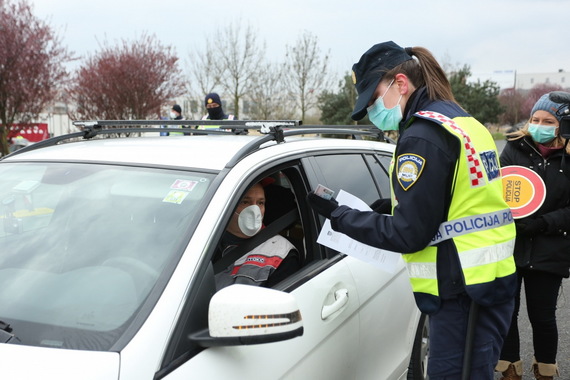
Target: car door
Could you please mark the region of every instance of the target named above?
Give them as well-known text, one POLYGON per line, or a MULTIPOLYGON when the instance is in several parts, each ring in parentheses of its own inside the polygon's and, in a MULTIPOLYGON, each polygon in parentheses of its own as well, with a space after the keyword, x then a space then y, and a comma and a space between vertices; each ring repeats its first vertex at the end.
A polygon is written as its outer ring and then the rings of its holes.
POLYGON ((280 342, 246 346, 224 347, 212 347, 205 349, 169 374, 164 378, 169 380, 208 379, 247 379, 251 380, 282 379, 335 379, 339 380, 354 379, 358 340, 358 299, 352 295, 356 292, 353 278, 344 262, 340 261, 334 264, 291 292, 297 301, 303 320, 304 331, 303 336, 280 342), (323 309, 332 308, 331 313, 323 316, 323 309), (345 298, 335 299, 335 293, 342 294, 345 298))
MULTIPOLYGON (((356 378, 359 338, 359 321, 358 310, 360 306, 355 280, 349 266, 340 254, 326 255, 324 248, 316 243, 316 234, 321 225, 317 217, 306 204, 305 197, 308 190, 306 176, 297 162, 291 162, 278 167, 289 178, 291 190, 295 192, 304 236, 304 247, 306 259, 302 268, 292 276, 276 286, 277 290, 289 292, 295 297, 302 317, 304 332, 302 336, 284 341, 257 345, 210 347, 202 350, 173 370, 160 377, 168 380, 205 378, 212 379, 304 379, 343 380, 356 378)), ((274 173, 277 168, 258 176, 262 177, 274 173)))
MULTIPOLYGON (((387 379, 398 378, 406 372, 419 316, 415 303, 404 262, 400 259, 392 272, 383 270, 349 256, 344 260, 356 280, 356 286, 361 306, 358 311, 360 324, 360 342, 358 348, 357 379, 371 379, 378 378, 387 379)), ((311 163, 319 174, 318 181, 338 193, 342 189, 370 204, 377 199, 389 197, 389 179, 385 165, 390 163, 390 156, 387 152, 376 155, 370 153, 356 154, 314 156, 311 163)))

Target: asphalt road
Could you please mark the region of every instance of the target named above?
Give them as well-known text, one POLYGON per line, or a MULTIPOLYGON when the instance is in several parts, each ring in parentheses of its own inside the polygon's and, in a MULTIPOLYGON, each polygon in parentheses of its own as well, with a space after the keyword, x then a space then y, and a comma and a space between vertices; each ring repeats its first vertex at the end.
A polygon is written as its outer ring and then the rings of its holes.
MULTIPOLYGON (((558 302, 557 317, 559 336, 559 342, 557 360, 561 377, 554 379, 559 379, 570 380, 570 287, 568 279, 564 279, 558 302)), ((519 313, 519 328, 521 344, 521 357, 524 369, 523 380, 528 380, 535 379, 530 368, 533 359, 532 336, 532 332, 526 310, 526 304, 524 301, 524 290, 521 302, 521 309, 519 313)), ((495 379, 499 379, 501 374, 496 374, 495 379)))
MULTIPOLYGON (((564 279, 558 301, 557 310, 557 322, 559 333, 559 340, 557 360, 561 377, 554 379, 570 380, 570 284, 569 279, 564 279)), ((534 377, 530 369, 533 357, 532 332, 526 309, 526 303, 524 299, 524 290, 523 288, 521 304, 521 309, 519 313, 519 325, 521 344, 521 358, 523 362, 524 369, 523 380, 532 380, 534 377)), ((496 143, 499 153, 503 148, 506 141, 497 139, 496 143)), ((497 374, 495 378, 499 379, 501 375, 497 374)))

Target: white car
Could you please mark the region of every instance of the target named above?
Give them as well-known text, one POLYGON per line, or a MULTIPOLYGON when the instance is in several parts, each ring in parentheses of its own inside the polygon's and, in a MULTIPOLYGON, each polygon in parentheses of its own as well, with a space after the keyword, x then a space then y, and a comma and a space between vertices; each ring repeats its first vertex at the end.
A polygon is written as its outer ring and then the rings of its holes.
MULTIPOLYGON (((387 272, 315 242, 325 220, 309 208, 305 195, 321 183, 338 193, 341 188, 369 203, 389 194, 387 169, 395 145, 363 139, 300 137, 316 131, 262 127, 266 134, 237 135, 231 132, 199 131, 190 136, 159 137, 157 133, 141 133, 141 137, 117 138, 91 138, 110 132, 96 127, 85 127, 84 140, 55 144, 66 137, 54 138, 20 150, 0 159, 0 377, 12 380, 45 379, 69 380, 282 379, 309 380, 426 379, 429 334, 426 321, 416 307, 405 267, 400 259, 395 272, 387 272), (302 257, 302 268, 270 288, 235 284, 216 292, 213 274, 219 270, 212 261, 219 241, 241 197, 252 184, 271 176, 277 193, 266 190, 266 227, 274 226, 296 246, 302 257)), ((335 129, 335 135, 360 132, 335 129)))

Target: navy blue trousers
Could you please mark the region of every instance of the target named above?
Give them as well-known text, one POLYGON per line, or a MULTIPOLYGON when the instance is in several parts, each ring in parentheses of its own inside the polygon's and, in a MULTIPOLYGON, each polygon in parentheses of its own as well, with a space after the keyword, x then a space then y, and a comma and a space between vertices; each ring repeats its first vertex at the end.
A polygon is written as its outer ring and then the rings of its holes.
MULTIPOLYGON (((428 368, 428 373, 430 380, 461 380, 469 313, 471 305, 471 300, 465 293, 455 298, 442 301, 441 309, 436 313, 429 316, 430 338, 430 346, 428 368)), ((494 369, 498 361, 504 339, 508 332, 514 307, 514 299, 506 303, 487 307, 480 306, 475 325, 471 363, 471 372, 470 379, 485 380, 494 380, 494 369)))

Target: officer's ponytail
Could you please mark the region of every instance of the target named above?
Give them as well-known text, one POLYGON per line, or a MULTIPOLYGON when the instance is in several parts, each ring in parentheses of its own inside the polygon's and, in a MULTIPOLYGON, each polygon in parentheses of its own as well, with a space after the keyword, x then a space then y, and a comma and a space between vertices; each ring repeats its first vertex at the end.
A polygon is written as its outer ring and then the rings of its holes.
POLYGON ((431 100, 447 100, 457 103, 453 95, 450 84, 445 73, 430 51, 422 47, 405 47, 406 53, 417 58, 405 62, 386 73, 386 78, 393 78, 396 74, 401 73, 405 74, 416 88, 426 86, 428 95, 431 100))

